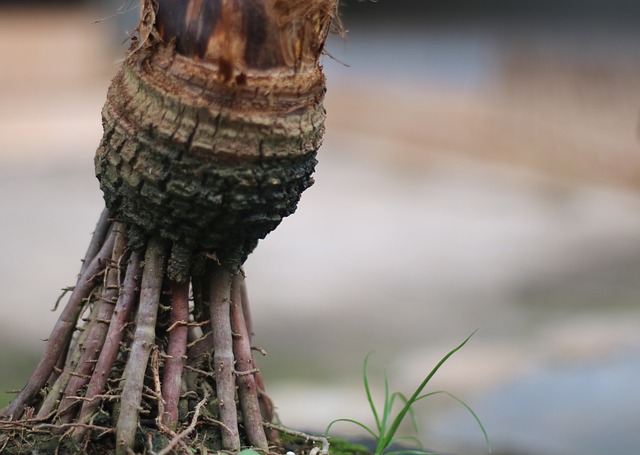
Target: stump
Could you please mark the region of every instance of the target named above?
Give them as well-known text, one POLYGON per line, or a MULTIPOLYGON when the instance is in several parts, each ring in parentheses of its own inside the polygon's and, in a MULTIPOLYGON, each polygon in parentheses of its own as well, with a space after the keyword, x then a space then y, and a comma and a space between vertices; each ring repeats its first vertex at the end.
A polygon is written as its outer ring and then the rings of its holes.
POLYGON ((28 449, 29 441, 41 436, 55 440, 63 450, 115 450, 116 454, 193 452, 189 449, 238 452, 242 447, 278 451, 279 443, 273 420, 274 409, 253 356, 252 323, 242 265, 257 243, 295 210, 303 190, 311 185, 316 153, 323 137, 325 83, 319 60, 336 11, 337 0, 150 0, 143 2, 138 34, 110 87, 103 111, 104 134, 96 153, 95 167, 106 205, 84 259, 79 277, 47 343, 45 353, 28 383, 0 414, 0 451, 28 449))

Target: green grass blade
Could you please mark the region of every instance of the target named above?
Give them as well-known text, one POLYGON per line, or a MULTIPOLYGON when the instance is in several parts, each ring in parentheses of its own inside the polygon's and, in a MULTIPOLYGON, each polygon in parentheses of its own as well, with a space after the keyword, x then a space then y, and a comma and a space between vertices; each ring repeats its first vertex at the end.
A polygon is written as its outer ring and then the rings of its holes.
MULTIPOLYGON (((411 419, 412 425, 415 432, 418 433, 419 431, 419 427, 417 419, 414 411, 412 407, 409 410, 409 415, 411 419)), ((408 403, 408 400, 404 394, 400 392, 395 392, 392 396, 392 404, 393 402, 395 397, 397 397, 401 399, 405 405, 408 403)), ((419 400, 414 400, 417 401, 419 400)))
MULTIPOLYGON (((401 437, 395 438, 390 441, 390 445, 396 444, 398 443, 400 444, 406 441, 409 441, 418 447, 419 450, 424 450, 423 444, 418 438, 410 436, 405 436, 407 437, 401 437)), ((416 449, 409 449, 412 450, 418 450, 416 449)))
POLYGON ((384 404, 383 413, 381 419, 381 426, 379 429, 379 434, 384 435, 391 416, 392 406, 393 401, 390 395, 388 377, 385 369, 384 374, 384 404))
POLYGON ((388 431, 383 435, 381 435, 382 440, 378 442, 382 444, 386 447, 389 447, 389 442, 393 437, 397 431, 400 425, 416 400, 420 395, 425 387, 441 367, 449 358, 463 347, 476 332, 477 330, 472 333, 460 344, 445 355, 431 371, 414 392, 412 396, 407 401, 394 420, 388 431))
POLYGON ((353 419, 341 418, 342 419, 337 419, 330 422, 325 431, 324 434, 325 437, 328 437, 330 429, 332 428, 335 423, 341 422, 345 422, 357 425, 358 426, 366 431, 375 439, 379 439, 379 436, 374 433, 369 427, 360 422, 353 419))
POLYGON ((453 394, 443 390, 428 393, 418 397, 415 401, 421 400, 421 399, 438 394, 443 394, 453 399, 463 406, 471 415, 474 419, 480 428, 482 432, 489 451, 491 451, 491 445, 489 437, 487 432, 479 417, 473 410, 465 401, 453 394))
POLYGON ((368 377, 368 366, 369 358, 373 352, 369 352, 366 356, 364 361, 363 372, 363 376, 364 384, 367 400, 371 409, 379 433, 381 434, 381 422, 374 402, 372 396, 369 384, 368 377))

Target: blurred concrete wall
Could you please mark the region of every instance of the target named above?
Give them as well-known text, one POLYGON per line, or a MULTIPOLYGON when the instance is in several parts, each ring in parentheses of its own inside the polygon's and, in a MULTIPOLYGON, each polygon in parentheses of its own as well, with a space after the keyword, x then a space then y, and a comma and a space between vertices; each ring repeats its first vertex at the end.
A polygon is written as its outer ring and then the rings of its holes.
MULTIPOLYGON (((319 155, 316 183, 304 196, 298 212, 261 243, 247 265, 257 339, 270 353, 261 363, 283 420, 293 425, 321 430, 332 417, 367 418, 360 377, 361 360, 368 350, 378 350, 375 361, 389 366, 393 386, 408 391, 439 357, 473 329, 481 329, 470 345, 443 370, 436 383, 471 400, 535 372, 590 362, 594 367, 580 378, 597 377, 598 363, 622 352, 640 350, 639 318, 640 284, 640 162, 637 133, 640 98, 640 39, 634 19, 640 2, 606 1, 535 1, 382 0, 378 2, 348 2, 342 7, 349 36, 331 41, 328 51, 350 67, 326 57, 324 63, 329 78, 327 139, 319 155)), ((136 11, 93 25, 94 19, 112 15, 123 2, 94 1, 103 11, 88 10, 82 2, 54 12, 53 7, 0 10, 0 234, 1 343, 12 352, 40 349, 58 313, 48 312, 60 289, 72 281, 103 202, 92 169, 92 155, 101 135, 100 110, 125 31, 134 28, 136 11)), ((596 421, 606 410, 586 414, 568 404, 563 406, 564 422, 580 422, 580 443, 624 427, 614 417, 596 421)), ((558 405, 540 388, 509 414, 515 425, 539 411, 540 419, 556 415, 558 405)), ((504 410, 495 404, 479 410, 500 432, 504 410)), ((520 424, 537 441, 553 441, 542 425, 520 424)), ((594 396, 588 382, 569 391, 583 404, 594 396)), ((586 451, 535 450, 528 439, 519 443, 523 453, 590 453, 586 451)), ((633 394, 608 382, 602 386, 629 403, 633 394)), ((598 453, 634 453, 637 443, 628 450, 603 450, 598 453)), ((22 376, 5 389, 21 387, 22 376)))

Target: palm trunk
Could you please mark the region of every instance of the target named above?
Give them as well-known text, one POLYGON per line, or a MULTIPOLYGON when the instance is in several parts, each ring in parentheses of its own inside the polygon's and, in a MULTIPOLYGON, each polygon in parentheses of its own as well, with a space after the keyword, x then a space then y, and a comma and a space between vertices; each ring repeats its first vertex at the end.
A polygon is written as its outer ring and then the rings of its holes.
POLYGON ((143 0, 139 37, 132 45, 122 68, 111 84, 103 112, 104 135, 96 154, 96 171, 107 206, 88 249, 77 285, 51 334, 45 355, 27 384, 6 409, 0 411, 0 450, 21 452, 26 441, 14 436, 26 429, 37 435, 55 435, 66 450, 106 445, 123 455, 141 451, 165 453, 197 447, 212 451, 238 451, 242 446, 265 450, 279 443, 276 435, 264 428, 273 418, 273 406, 265 392, 263 379, 251 353, 252 321, 241 266, 258 242, 294 211, 303 190, 309 187, 323 133, 324 77, 318 62, 336 8, 336 0, 143 0))

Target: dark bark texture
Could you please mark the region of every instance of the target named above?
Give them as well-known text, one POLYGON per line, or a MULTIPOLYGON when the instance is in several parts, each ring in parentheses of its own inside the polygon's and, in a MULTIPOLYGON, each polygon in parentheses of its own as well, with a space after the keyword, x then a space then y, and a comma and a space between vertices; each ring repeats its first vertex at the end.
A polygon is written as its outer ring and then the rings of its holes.
MULTIPOLYGON (((257 244, 287 216, 294 212, 302 192, 311 185, 316 153, 321 144, 325 113, 322 103, 325 90, 324 78, 316 60, 321 48, 319 41, 301 42, 308 35, 306 22, 276 15, 276 2, 218 0, 210 2, 182 2, 160 1, 157 16, 159 41, 139 49, 129 57, 111 85, 103 112, 104 136, 96 155, 96 171, 108 207, 112 215, 146 233, 156 234, 177 244, 169 272, 180 280, 185 280, 194 255, 203 251, 215 253, 222 262, 237 270, 257 244), (279 36, 297 24, 291 39, 287 41, 279 36)), ((321 31, 327 31, 327 18, 321 31)))

